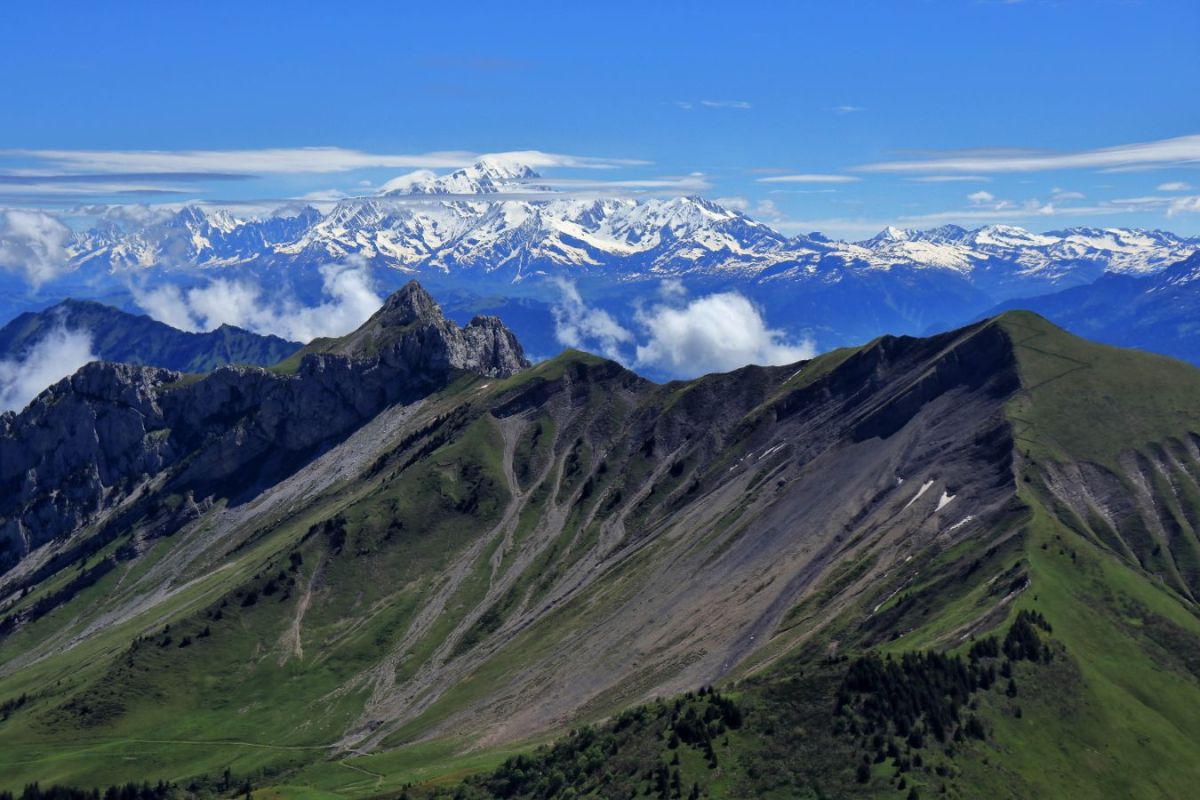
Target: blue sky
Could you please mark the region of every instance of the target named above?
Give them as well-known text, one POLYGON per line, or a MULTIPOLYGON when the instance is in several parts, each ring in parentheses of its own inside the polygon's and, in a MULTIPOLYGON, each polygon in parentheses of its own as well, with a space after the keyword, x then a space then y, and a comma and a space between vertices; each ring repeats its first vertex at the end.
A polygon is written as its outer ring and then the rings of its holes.
POLYGON ((366 193, 394 175, 423 167, 444 171, 478 153, 540 150, 544 175, 586 181, 606 192, 696 193, 729 202, 789 233, 817 230, 857 239, 890 224, 906 227, 1003 222, 1044 230, 1076 225, 1133 225, 1200 234, 1200 66, 1195 58, 1200 2, 1081 0, 851 2, 847 3, 546 3, 347 4, 133 3, 9 3, 0 14, 0 79, 5 87, 0 123, 0 205, 69 207, 85 203, 211 201, 268 205, 294 198, 366 193))

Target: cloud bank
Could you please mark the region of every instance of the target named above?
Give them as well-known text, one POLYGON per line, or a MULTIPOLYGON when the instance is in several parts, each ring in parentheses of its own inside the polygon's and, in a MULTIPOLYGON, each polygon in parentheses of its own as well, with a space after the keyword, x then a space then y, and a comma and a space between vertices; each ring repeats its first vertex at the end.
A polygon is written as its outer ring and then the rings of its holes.
POLYGON ((676 378, 689 378, 712 372, 729 371, 749 364, 781 365, 811 358, 815 355, 815 344, 809 340, 794 341, 782 330, 770 328, 758 307, 742 294, 732 291, 690 298, 681 283, 672 280, 663 284, 660 302, 639 309, 634 316, 636 332, 623 325, 607 311, 588 306, 573 283, 560 279, 557 284, 562 292, 562 301, 555 306, 556 338, 565 346, 593 350, 629 366, 676 378))
POLYGON ((769 328, 759 309, 746 297, 736 292, 722 292, 688 300, 682 304, 663 303, 639 312, 637 320, 646 335, 645 341, 636 347, 636 365, 652 368, 677 377, 693 377, 711 372, 725 372, 748 364, 771 365, 787 364, 814 357, 816 348, 811 341, 792 342, 783 330, 769 328))
POLYGON ((67 245, 72 235, 70 228, 54 216, 43 212, 11 209, 0 213, 0 269, 22 275, 28 284, 35 290, 48 281, 67 271, 69 267, 67 245))
POLYGON ((0 410, 21 410, 42 391, 59 380, 73 373, 85 364, 98 359, 92 351, 92 338, 89 332, 82 330, 68 330, 61 322, 21 356, 14 359, 0 360, 0 410))
POLYGON ((147 290, 131 286, 134 301, 151 317, 179 329, 191 331, 206 331, 228 324, 262 334, 273 334, 293 341, 308 342, 315 338, 345 335, 359 326, 382 305, 383 299, 374 288, 368 269, 360 264, 349 262, 321 267, 323 302, 315 306, 305 306, 293 299, 270 300, 257 283, 219 278, 205 285, 185 290, 171 284, 147 290))

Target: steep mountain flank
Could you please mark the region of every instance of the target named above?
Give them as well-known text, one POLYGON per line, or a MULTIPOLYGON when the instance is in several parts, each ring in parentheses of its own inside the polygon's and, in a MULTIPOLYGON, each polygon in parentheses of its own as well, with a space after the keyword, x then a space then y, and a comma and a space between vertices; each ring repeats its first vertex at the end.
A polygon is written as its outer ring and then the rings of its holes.
MULTIPOLYGON (((7 416, 0 454, 22 499, 5 514, 30 549, 0 581, 0 700, 26 697, 0 725, 0 745, 20 758, 7 783, 38 779, 92 785, 158 771, 205 786, 227 768, 261 786, 322 788, 343 796, 375 795, 432 777, 496 764, 509 748, 709 683, 735 683, 745 726, 722 699, 692 699, 617 717, 606 746, 636 781, 601 775, 570 785, 560 762, 525 762, 522 776, 546 769, 542 794, 525 793, 514 772, 463 788, 463 796, 556 796, 568 784, 585 796, 626 796, 659 781, 670 733, 712 755, 679 750, 680 769, 709 797, 889 794, 918 750, 927 764, 903 780, 926 791, 976 797, 1007 785, 1015 796, 1173 795, 1195 778, 1197 622, 1192 568, 1199 376, 1178 362, 1090 345, 1020 312, 927 339, 886 337, 785 368, 755 368, 657 386, 611 362, 574 351, 525 369, 517 342, 493 319, 452 327, 424 292, 411 285, 355 334, 317 344, 272 371, 223 369, 194 384, 165 372, 95 365, 52 389, 20 417, 7 416), (932 686, 961 686, 949 738, 930 749, 909 729, 895 751, 848 726, 884 725, 869 697, 894 677, 864 653, 933 652, 905 662, 932 686), (954 660, 996 631, 1009 651, 976 648, 970 679, 954 660), (1009 671, 1013 695, 977 684, 988 669, 1009 671), (60 436, 74 428, 82 439, 120 444, 99 454, 60 436), (703 736, 686 718, 689 706, 717 731, 703 736), (49 490, 75 473, 86 476, 70 494, 49 490), (90 749, 64 758, 53 755, 86 737, 90 749), (36 466, 17 463, 17 453, 38 453, 36 466)), ((557 752, 592 760, 586 735, 557 752)), ((937 742, 931 716, 917 722, 937 742)))
POLYGON ((478 318, 463 330, 445 320, 431 298, 415 283, 396 293, 350 340, 330 342, 328 350, 309 348, 294 358, 294 370, 284 372, 245 367, 225 367, 199 379, 168 370, 95 362, 44 392, 22 414, 0 414, 0 484, 6 487, 0 502, 0 567, 9 567, 33 549, 122 510, 137 514, 164 497, 220 496, 244 500, 397 402, 410 402, 445 385, 458 369, 502 377, 527 365, 519 344, 496 319, 478 318))

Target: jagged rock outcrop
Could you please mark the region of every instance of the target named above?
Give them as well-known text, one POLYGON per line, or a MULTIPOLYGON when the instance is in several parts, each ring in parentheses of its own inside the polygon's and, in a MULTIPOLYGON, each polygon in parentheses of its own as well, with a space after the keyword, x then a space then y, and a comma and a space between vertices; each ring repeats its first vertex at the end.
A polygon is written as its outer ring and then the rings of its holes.
POLYGON ((327 352, 358 357, 378 357, 381 363, 390 367, 418 364, 427 372, 461 369, 491 376, 509 375, 529 365, 519 342, 497 317, 475 317, 463 329, 445 318, 441 309, 430 295, 415 280, 390 296, 379 310, 359 329, 323 349, 327 352))
POLYGON ((460 370, 504 378, 529 365, 520 344, 498 319, 480 316, 463 328, 446 319, 432 297, 414 281, 395 293, 368 322, 344 338, 309 346, 292 372, 249 367, 224 367, 193 383, 172 370, 97 362, 46 390, 25 411, 0 418, 0 572, 41 544, 86 526, 104 511, 130 499, 145 482, 157 478, 161 492, 236 498, 284 476, 391 405, 411 402, 442 387, 460 370))

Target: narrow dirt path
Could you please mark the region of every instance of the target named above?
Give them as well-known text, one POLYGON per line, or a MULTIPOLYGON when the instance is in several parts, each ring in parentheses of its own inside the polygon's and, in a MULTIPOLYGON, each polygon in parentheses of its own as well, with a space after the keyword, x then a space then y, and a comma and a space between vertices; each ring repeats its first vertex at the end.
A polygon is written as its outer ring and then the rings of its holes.
POLYGON ((283 648, 279 661, 280 667, 292 656, 302 661, 304 656, 302 641, 302 627, 303 619, 310 605, 314 589, 321 577, 324 567, 324 557, 314 569, 307 582, 303 593, 298 600, 296 612, 288 629, 285 633, 281 641, 283 648))

